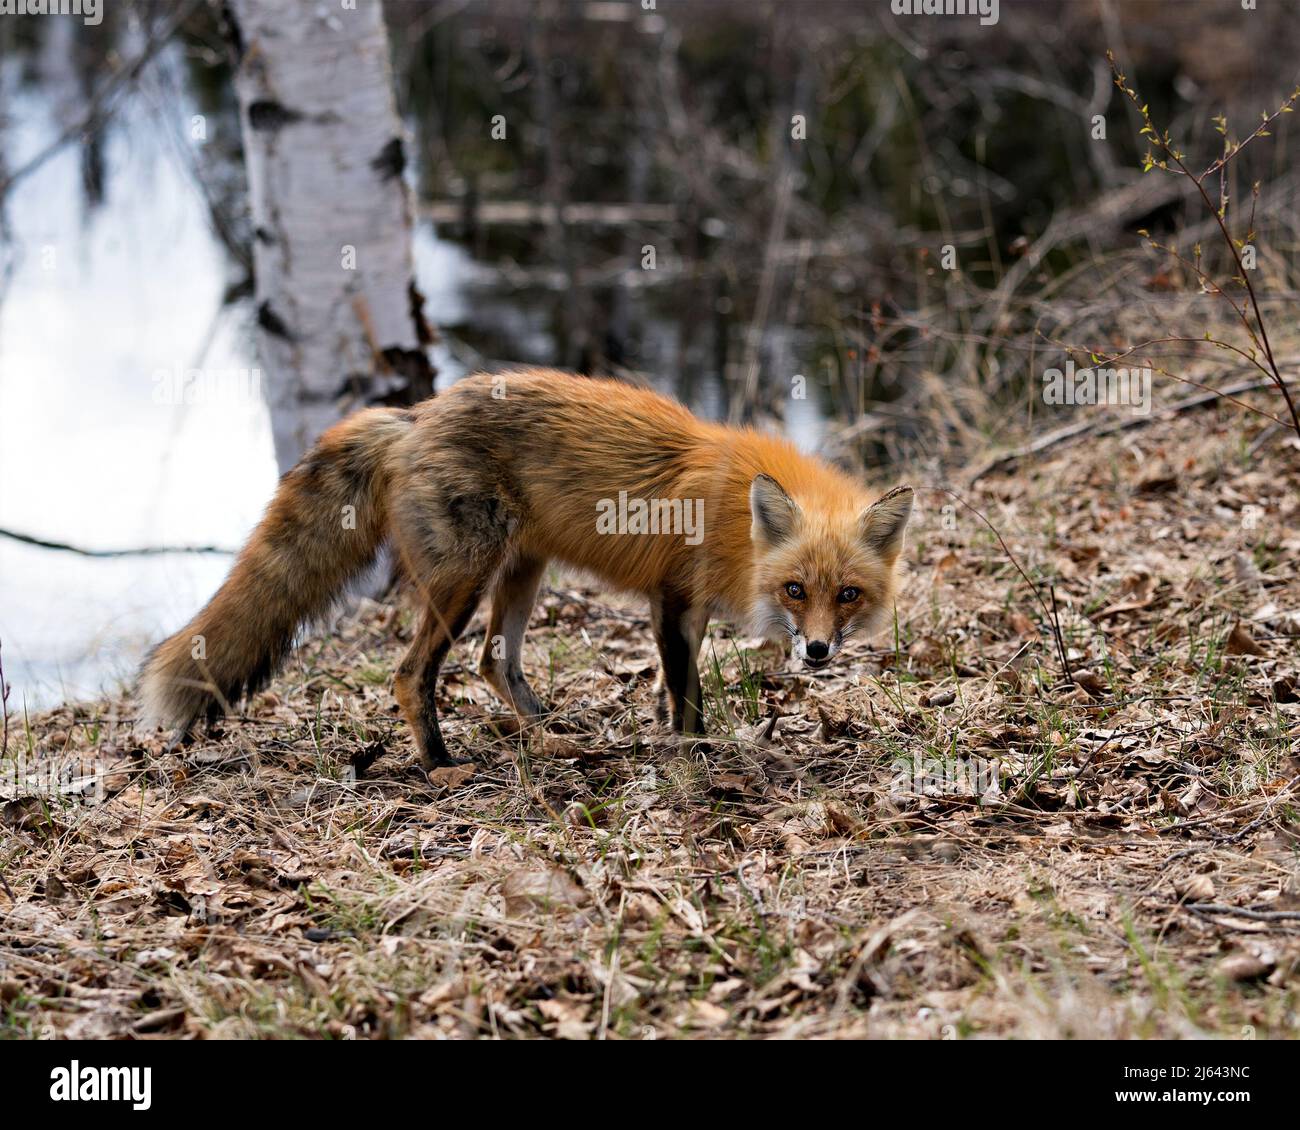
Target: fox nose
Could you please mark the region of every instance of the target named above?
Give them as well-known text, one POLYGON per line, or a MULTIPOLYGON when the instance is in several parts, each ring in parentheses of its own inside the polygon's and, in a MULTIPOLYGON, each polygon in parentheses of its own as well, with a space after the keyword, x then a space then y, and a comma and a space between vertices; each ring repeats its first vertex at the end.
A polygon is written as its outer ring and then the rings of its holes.
POLYGON ((818 640, 813 640, 806 643, 806 653, 809 658, 815 661, 820 661, 826 659, 829 653, 829 647, 826 642, 818 640))

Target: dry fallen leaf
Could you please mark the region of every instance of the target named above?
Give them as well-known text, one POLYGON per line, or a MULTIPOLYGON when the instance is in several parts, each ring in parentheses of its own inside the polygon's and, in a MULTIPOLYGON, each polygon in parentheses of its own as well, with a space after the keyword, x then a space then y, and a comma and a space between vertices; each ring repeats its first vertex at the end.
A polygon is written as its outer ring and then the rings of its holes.
POLYGON ((1033 621, 1027 616, 1020 612, 1012 612, 1008 619, 1008 624, 1017 635, 1023 638, 1031 637, 1037 635, 1037 629, 1033 621))
POLYGON ((502 882, 501 891, 505 901, 507 915, 522 916, 535 906, 550 910, 571 910, 585 905, 589 900, 588 893, 572 879, 567 872, 558 869, 514 871, 502 882))
POLYGON ((1241 982, 1257 980, 1266 976, 1274 968, 1274 964, 1257 955, 1243 952, 1230 955, 1219 962, 1218 973, 1227 980, 1241 982))
POLYGON ((1179 897, 1189 902, 1212 902, 1216 892, 1216 888, 1211 878, 1204 874, 1196 874, 1175 882, 1175 890, 1179 897))
POLYGON ((726 1025, 731 1018, 731 1014, 725 1009, 707 1000, 697 999, 690 1002, 684 1026, 700 1029, 719 1029, 726 1025))
POLYGON ((441 766, 429 771, 428 778, 432 785, 449 789, 455 789, 474 778, 476 771, 476 766, 472 763, 466 763, 457 765, 441 766))
POLYGON ((1225 648, 1227 655, 1237 655, 1264 656, 1268 654, 1244 626, 1238 623, 1232 629, 1228 637, 1225 648))
POLYGON ((537 1000, 536 1006, 541 1015, 554 1024, 550 1029, 559 1039, 574 1040, 587 1040, 595 1028, 595 1024, 587 1021, 588 1006, 580 1002, 564 999, 537 1000))

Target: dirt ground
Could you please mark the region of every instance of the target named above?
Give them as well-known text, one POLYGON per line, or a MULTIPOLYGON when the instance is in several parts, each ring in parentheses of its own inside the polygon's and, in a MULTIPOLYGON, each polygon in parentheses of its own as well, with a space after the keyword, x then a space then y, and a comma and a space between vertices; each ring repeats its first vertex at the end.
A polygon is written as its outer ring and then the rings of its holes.
POLYGON ((305 645, 269 691, 191 746, 167 752, 162 737, 131 732, 131 701, 80 703, 26 719, 10 711, 0 841, 0 1035, 86 1037, 1093 1037, 1294 1036, 1300 983, 1300 648, 1300 441, 1227 404, 1123 433, 1073 444, 968 484, 912 474, 919 493, 896 624, 825 674, 796 673, 780 652, 716 626, 706 647, 710 745, 683 755, 654 718, 654 651, 644 608, 561 575, 551 578, 526 643, 527 672, 560 713, 543 742, 519 732, 472 669, 482 620, 453 651, 441 700, 449 746, 473 764, 423 775, 388 688, 413 624, 406 605, 369 603, 305 645), (991 521, 1059 621, 1064 664, 1043 606, 987 526, 937 486, 951 487, 991 521))

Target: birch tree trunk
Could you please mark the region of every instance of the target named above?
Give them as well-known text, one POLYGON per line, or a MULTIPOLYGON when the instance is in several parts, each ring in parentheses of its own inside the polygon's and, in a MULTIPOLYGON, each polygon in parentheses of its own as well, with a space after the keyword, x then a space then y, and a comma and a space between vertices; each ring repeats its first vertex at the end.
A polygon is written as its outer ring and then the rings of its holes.
POLYGON ((355 7, 304 0, 232 0, 228 9, 255 237, 254 257, 259 350, 280 470, 291 467, 324 428, 349 411, 368 403, 411 403, 432 393, 433 371, 424 348, 431 339, 413 277, 411 202, 403 176, 405 148, 392 90, 387 39, 380 0, 356 0, 355 7))

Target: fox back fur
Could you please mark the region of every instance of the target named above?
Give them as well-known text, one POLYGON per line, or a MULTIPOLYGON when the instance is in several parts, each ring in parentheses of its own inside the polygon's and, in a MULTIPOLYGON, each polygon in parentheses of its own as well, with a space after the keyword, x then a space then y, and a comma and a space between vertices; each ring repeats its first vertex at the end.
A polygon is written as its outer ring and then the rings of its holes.
POLYGON ((153 650, 142 671, 141 696, 145 717, 184 733, 197 720, 226 711, 275 672, 304 624, 321 615, 390 543, 422 606, 423 622, 396 675, 395 692, 427 765, 448 762, 434 704, 438 667, 486 594, 493 600, 479 671, 523 718, 540 719, 547 712, 523 676, 521 642, 545 567, 552 560, 589 571, 611 585, 647 596, 663 665, 660 687, 675 730, 697 734, 701 721, 697 655, 710 614, 725 615, 790 644, 808 667, 825 666, 852 632, 869 627, 891 607, 912 491, 899 486, 873 503, 858 482, 779 438, 701 421, 678 403, 641 387, 543 370, 471 377, 412 409, 366 409, 330 428, 298 465, 284 475, 269 507, 216 595, 186 626, 153 650))

